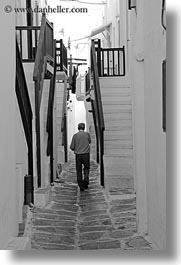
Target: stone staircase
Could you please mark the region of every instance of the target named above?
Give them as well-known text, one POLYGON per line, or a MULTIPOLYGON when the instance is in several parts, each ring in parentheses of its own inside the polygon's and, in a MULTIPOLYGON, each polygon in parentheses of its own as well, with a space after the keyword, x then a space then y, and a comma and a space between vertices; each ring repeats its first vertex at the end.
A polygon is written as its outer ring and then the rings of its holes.
POLYGON ((75 164, 75 160, 72 160, 67 163, 60 177, 52 188, 51 193, 51 202, 46 207, 40 208, 34 208, 31 212, 26 231, 26 235, 31 239, 31 250, 38 250, 106 250, 117 249, 118 251, 129 250, 145 250, 150 251, 153 245, 140 235, 137 234, 136 225, 136 199, 134 195, 123 195, 118 198, 112 198, 112 200, 108 200, 104 190, 99 183, 99 171, 97 163, 91 159, 90 168, 90 182, 89 189, 81 192, 77 186, 75 164))
POLYGON ((105 177, 105 181, 106 187, 111 194, 120 194, 126 188, 127 192, 133 192, 134 183, 133 178, 133 145, 132 122, 132 98, 131 87, 128 81, 123 77, 105 77, 100 79, 100 85, 104 116, 105 124, 105 140, 104 144, 105 148, 104 155, 105 177))

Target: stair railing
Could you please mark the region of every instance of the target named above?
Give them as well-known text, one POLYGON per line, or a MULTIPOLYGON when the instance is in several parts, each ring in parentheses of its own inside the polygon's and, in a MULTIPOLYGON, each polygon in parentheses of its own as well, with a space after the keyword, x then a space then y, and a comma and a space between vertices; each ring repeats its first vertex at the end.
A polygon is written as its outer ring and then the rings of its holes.
POLYGON ((114 76, 112 77, 121 76, 125 76, 126 72, 125 59, 125 48, 124 46, 120 48, 102 48, 101 45, 101 40, 99 39, 97 40, 95 40, 96 46, 95 48, 96 52, 96 58, 98 69, 99 76, 101 77, 114 76))
POLYGON ((43 13, 42 18, 40 32, 39 37, 38 44, 35 61, 33 76, 33 79, 35 83, 35 114, 36 134, 36 138, 37 152, 36 150, 37 158, 37 167, 38 183, 38 187, 41 187, 41 156, 40 135, 40 110, 43 87, 43 85, 46 71, 47 61, 49 61, 51 65, 52 64, 54 63, 53 54, 53 27, 46 19, 45 13, 44 15, 43 13))
POLYGON ((62 39, 56 41, 56 57, 57 71, 63 71, 67 74, 68 67, 67 58, 67 50, 64 44, 62 39))
POLYGON ((38 44, 38 39, 40 30, 40 26, 16 26, 16 32, 18 39, 20 52, 21 58, 23 63, 30 62, 35 62, 35 58, 37 50, 38 44), (31 38, 28 37, 31 36, 31 38))
POLYGON ((64 146, 65 162, 69 161, 68 160, 68 156, 67 139, 67 135, 68 137, 67 132, 67 90, 65 86, 64 93, 63 101, 62 116, 61 126, 62 138, 62 146, 64 146))
POLYGON ((16 85, 15 87, 17 99, 21 115, 24 130, 27 144, 28 148, 28 174, 30 179, 31 187, 29 187, 30 191, 30 201, 27 202, 25 198, 25 203, 34 203, 34 198, 33 193, 34 195, 33 174, 33 146, 32 125, 32 120, 33 116, 31 106, 28 90, 24 71, 22 63, 19 49, 17 41, 16 42, 16 85))
POLYGON ((96 133, 97 149, 98 153, 97 154, 97 162, 99 162, 100 166, 100 181, 102 186, 104 186, 104 163, 103 159, 104 153, 104 132, 105 128, 103 110, 102 104, 100 87, 98 70, 96 56, 96 52, 94 40, 92 40, 91 51, 91 72, 93 80, 94 90, 94 99, 92 99, 92 107, 94 123, 96 133))
MULTIPOLYGON (((47 147, 47 156, 50 156, 50 183, 53 183, 54 180, 53 175, 54 174, 53 169, 53 131, 53 115, 54 99, 56 83, 56 68, 57 70, 56 59, 55 61, 54 68, 54 72, 50 82, 49 96, 48 103, 47 119, 46 130, 48 134, 47 147)), ((56 40, 54 40, 54 60, 56 57, 56 40)))
MULTIPOLYGON (((46 18, 44 13, 42 16, 41 28, 40 26, 16 26, 16 33, 18 40, 21 58, 23 63, 28 62, 35 62, 35 60, 37 60, 36 55, 40 53, 40 46, 45 48, 45 54, 47 58, 48 61, 52 64, 53 64, 53 41, 52 43, 53 37, 53 26, 46 18), (43 38, 43 44, 42 41, 42 35, 40 38, 40 28, 41 30, 41 34, 44 35, 43 38)), ((35 64, 38 65, 38 60, 35 64)))
MULTIPOLYGON (((62 39, 59 40, 56 40, 56 68, 57 72, 64 72, 66 76, 68 71, 67 54, 67 50, 64 44, 62 39)), ((61 123, 62 141, 62 146, 64 146, 64 159, 66 163, 68 160, 68 156, 67 137, 68 137, 67 128, 67 90, 65 86, 63 98, 62 117, 61 123)))

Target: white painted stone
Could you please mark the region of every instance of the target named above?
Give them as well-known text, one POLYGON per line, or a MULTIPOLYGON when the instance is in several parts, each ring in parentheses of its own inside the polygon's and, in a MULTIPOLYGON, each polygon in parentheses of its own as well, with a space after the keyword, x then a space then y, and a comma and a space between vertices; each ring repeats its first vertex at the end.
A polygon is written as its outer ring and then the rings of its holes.
POLYGON ((8 243, 6 248, 4 249, 9 250, 31 250, 31 241, 29 237, 14 237, 10 239, 8 243))
POLYGON ((50 187, 46 187, 48 188, 44 188, 36 190, 34 196, 34 201, 35 201, 34 203, 36 207, 44 208, 42 207, 44 207, 49 203, 50 199, 50 187))

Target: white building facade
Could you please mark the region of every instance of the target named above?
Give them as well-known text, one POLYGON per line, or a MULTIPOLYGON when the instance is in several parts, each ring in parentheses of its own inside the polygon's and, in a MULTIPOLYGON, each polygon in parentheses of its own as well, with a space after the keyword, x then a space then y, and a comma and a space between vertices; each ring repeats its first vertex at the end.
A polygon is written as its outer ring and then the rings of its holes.
POLYGON ((103 21, 103 26, 92 32, 93 38, 100 38, 102 41, 102 46, 115 48, 125 46, 126 54, 126 75, 131 85, 132 97, 133 142, 134 158, 134 184, 137 200, 137 223, 138 233, 148 236, 155 245, 160 249, 166 248, 166 134, 163 128, 164 126, 163 122, 165 113, 163 109, 164 101, 163 96, 164 84, 163 62, 166 58, 166 30, 163 24, 165 1, 159 0, 148 1, 142 0, 107 0, 105 7, 103 21))
MULTIPOLYGON (((25 203, 25 178, 29 173, 29 150, 26 137, 26 133, 23 125, 22 115, 18 101, 16 90, 17 69, 16 68, 17 59, 16 40, 16 26, 27 26, 27 12, 15 12, 14 7, 21 8, 26 7, 26 1, 15 0, 8 1, 4 0, 0 2, 0 22, 5 26, 1 28, 1 36, 3 36, 0 46, 1 69, 0 79, 1 85, 0 94, 1 124, 1 132, 0 143, 1 147, 0 158, 0 179, 1 183, 0 192, 0 249, 19 249, 30 249, 30 242, 28 238, 20 238, 24 243, 19 243, 18 235, 20 230, 20 224, 23 224, 26 210, 25 203), (10 6, 12 10, 8 12, 10 6)), ((37 161, 36 150, 37 144, 36 140, 35 119, 35 88, 33 80, 33 71, 35 62, 27 62, 22 64, 28 91, 28 97, 30 101, 32 116, 32 127, 33 167, 33 181, 34 189, 33 191, 34 201, 46 203, 45 198, 40 198, 43 193, 38 194, 39 188, 46 189, 50 187, 50 156, 47 156, 47 151, 48 135, 46 129, 48 106, 48 102, 50 86, 50 79, 44 80, 42 98, 40 108, 40 147, 41 159, 40 163, 41 169, 41 187, 38 187, 37 180, 37 161)), ((27 35, 23 34, 21 40, 23 45, 22 49, 24 52, 21 56, 27 56, 27 35)), ((32 26, 40 26, 41 18, 41 14, 34 13, 32 26)), ((54 149, 54 178, 56 174, 56 153, 54 149)), ((38 1, 38 6, 44 7, 47 1, 38 1)), ((30 1, 32 8, 36 7, 37 1, 30 1)), ((53 105, 54 116, 56 118, 56 104, 53 105)), ((54 131, 56 131, 56 121, 54 117, 54 131)), ((56 133, 54 133, 54 148, 56 141, 56 133)), ((20 34, 17 39, 20 45, 20 34)))

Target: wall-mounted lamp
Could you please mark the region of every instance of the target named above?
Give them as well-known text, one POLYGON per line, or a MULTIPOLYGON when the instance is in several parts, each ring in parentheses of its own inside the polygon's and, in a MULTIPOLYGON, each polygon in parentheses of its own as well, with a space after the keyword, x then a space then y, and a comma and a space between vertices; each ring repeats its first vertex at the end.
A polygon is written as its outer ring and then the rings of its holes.
POLYGON ((136 8, 136 0, 128 0, 128 9, 131 10, 132 8, 136 8))

